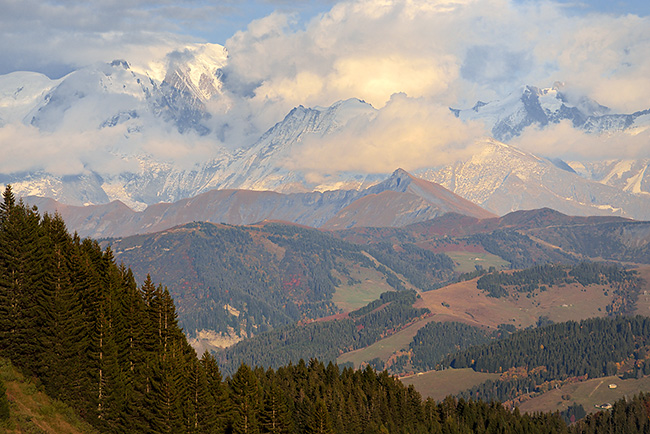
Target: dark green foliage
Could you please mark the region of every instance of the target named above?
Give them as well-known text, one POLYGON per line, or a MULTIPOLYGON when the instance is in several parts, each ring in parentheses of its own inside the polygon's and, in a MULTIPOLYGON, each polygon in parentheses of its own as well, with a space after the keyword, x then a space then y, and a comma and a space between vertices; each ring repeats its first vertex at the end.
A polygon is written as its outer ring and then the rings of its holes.
POLYGON ((615 364, 640 351, 650 343, 650 318, 638 317, 595 318, 577 322, 560 323, 541 328, 516 332, 507 338, 485 345, 468 349, 446 357, 443 361, 443 365, 459 368, 470 367, 477 371, 488 372, 502 372, 515 367, 526 368, 529 372, 527 377, 508 381, 487 382, 472 389, 462 396, 476 398, 506 400, 530 390, 546 381, 586 375, 591 378, 613 375, 617 373, 615 364), (531 371, 540 367, 544 369, 531 371))
POLYGON ((194 352, 177 325, 175 308, 169 292, 164 287, 155 287, 149 278, 139 290, 129 269, 115 265, 111 250, 102 251, 97 243, 70 236, 59 216, 39 216, 36 211, 12 200, 7 188, 0 216, 0 309, 0 353, 24 371, 38 378, 47 393, 66 402, 103 432, 188 432, 191 426, 197 427, 197 400, 193 398, 205 388, 205 381, 194 352))
POLYGON ((137 236, 111 242, 120 252, 120 259, 131 263, 136 275, 143 279, 148 273, 174 290, 173 295, 179 304, 183 327, 192 335, 197 330, 205 329, 227 332, 229 328, 239 331, 243 326, 248 335, 255 334, 305 318, 316 318, 334 313, 336 309, 330 300, 338 282, 332 274, 334 270, 349 275, 344 261, 360 262, 370 267, 370 260, 359 252, 358 247, 317 231, 271 224, 258 228, 242 228, 204 223, 194 223, 185 226, 183 231, 167 232, 163 237, 137 236), (227 305, 239 311, 239 316, 233 315, 226 309, 227 305))
MULTIPOLYGON (((398 252, 392 244, 386 243, 379 243, 368 246, 368 252, 380 262, 406 278, 414 286, 424 291, 437 288, 440 282, 451 280, 453 275, 454 263, 449 256, 442 254, 435 253, 412 244, 405 243, 400 245, 398 252)), ((389 279, 389 284, 397 289, 402 289, 392 284, 389 279)))
POLYGON ((574 403, 565 410, 560 413, 561 416, 566 423, 569 424, 575 423, 575 422, 584 418, 587 414, 583 406, 574 402, 574 403))
POLYGON ((369 313, 385 304, 395 302, 403 305, 410 306, 416 301, 416 293, 413 291, 392 291, 390 292, 382 293, 379 299, 375 300, 363 307, 349 313, 349 318, 359 318, 369 313))
POLYGON ((626 285, 634 287, 639 283, 635 271, 628 271, 619 266, 596 263, 583 262, 574 266, 555 264, 538 265, 527 269, 510 273, 502 272, 495 272, 483 275, 477 281, 477 288, 488 292, 489 296, 497 298, 509 295, 503 287, 514 287, 514 291, 528 293, 545 290, 545 285, 553 286, 563 283, 572 283, 576 281, 584 286, 594 284, 626 285))
POLYGON ((308 434, 334 434, 329 414, 324 402, 321 399, 317 400, 306 428, 305 433, 308 434))
POLYGON ((290 414, 283 391, 281 390, 280 385, 275 382, 271 382, 268 386, 264 388, 264 392, 263 407, 260 415, 261 429, 262 433, 277 434, 288 434, 292 431, 292 427, 290 414))
POLYGON ((650 432, 650 395, 642 393, 629 399, 623 399, 614 403, 613 408, 609 411, 602 411, 589 415, 571 427, 571 433, 580 434, 638 434, 650 432))
POLYGON ((485 250, 502 258, 511 263, 511 267, 515 269, 523 269, 546 263, 565 263, 570 264, 578 262, 577 257, 559 250, 544 246, 534 241, 529 237, 516 231, 498 230, 485 234, 476 234, 467 238, 467 243, 482 245, 485 250))
MULTIPOLYGON (((41 216, 14 200, 8 187, 0 213, 0 354, 39 382, 48 393, 72 406, 83 418, 104 433, 186 434, 211 433, 410 433, 567 433, 567 427, 558 414, 521 415, 498 404, 448 398, 439 403, 422 399, 413 387, 407 387, 385 372, 378 373, 369 367, 359 372, 312 360, 267 370, 242 364, 229 381, 224 380, 214 357, 206 353, 199 360, 180 329, 171 293, 147 277, 139 288, 130 270, 116 264, 111 249, 102 250, 98 243, 68 235, 59 217, 41 216)), ((359 315, 354 319, 331 324, 351 324, 360 346, 369 344, 383 329, 398 328, 422 312, 398 300, 412 300, 414 294, 389 294, 381 306, 359 315)), ((617 427, 606 432, 641 432, 647 424, 647 399, 632 402, 632 406, 617 403, 611 416, 597 415, 579 426, 597 434, 601 426, 617 427)), ((616 323, 621 340, 626 343, 650 334, 641 318, 629 323, 616 323)), ((603 338, 594 327, 590 331, 602 340, 602 351, 619 351, 618 346, 603 338)), ((0 419, 5 417, 6 392, 0 382, 0 419)))
POLYGON ((417 332, 410 345, 412 353, 411 363, 414 369, 422 371, 434 369, 447 354, 489 342, 490 338, 479 328, 457 322, 447 322, 441 323, 435 322, 431 322, 417 332))
POLYGON ((478 277, 482 276, 487 273, 492 273, 496 271, 495 267, 493 265, 487 271, 483 266, 479 265, 475 265, 475 271, 472 272, 462 273, 459 275, 458 280, 459 282, 471 280, 478 277))
POLYGON ((230 396, 233 407, 232 414, 232 425, 234 434, 255 434, 260 432, 260 424, 259 419, 261 408, 261 404, 262 390, 259 384, 257 377, 247 365, 241 365, 230 381, 230 396))
POLYGON ((428 309, 418 309, 411 307, 416 297, 414 290, 384 293, 378 302, 371 303, 372 308, 363 308, 351 314, 351 319, 317 322, 289 326, 264 333, 243 341, 230 348, 218 352, 216 356, 225 373, 233 373, 242 362, 249 365, 276 368, 302 359, 317 358, 326 362, 334 362, 341 353, 368 346, 381 338, 387 333, 391 333, 400 329, 405 325, 429 312, 428 309))
POLYGON ((352 268, 376 270, 383 274, 387 284, 398 290, 406 289, 400 274, 417 287, 423 290, 434 288, 451 279, 454 265, 449 257, 431 252, 413 245, 406 245, 397 252, 390 244, 364 247, 343 241, 328 233, 290 225, 274 224, 238 227, 205 223, 191 223, 180 229, 154 235, 139 235, 119 240, 106 241, 116 250, 119 259, 132 265, 137 280, 143 280, 148 273, 169 287, 178 305, 180 324, 190 336, 202 329, 224 332, 244 330, 248 336, 302 320, 319 318, 338 312, 331 300, 334 292, 339 285, 361 283, 351 275, 352 268), (233 307, 239 314, 233 315, 233 307))
POLYGON ((498 298, 507 295, 507 293, 502 286, 514 286, 518 292, 532 292, 539 289, 540 284, 553 285, 557 284, 567 279, 567 267, 562 265, 551 265, 550 264, 537 266, 524 270, 511 273, 498 272, 484 275, 477 280, 477 288, 488 292, 489 296, 498 298))

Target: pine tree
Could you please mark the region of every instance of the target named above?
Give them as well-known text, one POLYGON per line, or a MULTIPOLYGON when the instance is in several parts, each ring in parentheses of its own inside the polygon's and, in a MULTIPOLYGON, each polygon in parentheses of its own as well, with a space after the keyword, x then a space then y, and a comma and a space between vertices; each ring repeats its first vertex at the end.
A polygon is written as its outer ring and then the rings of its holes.
POLYGON ((45 266, 42 259, 40 217, 35 209, 29 209, 20 202, 17 206, 9 189, 5 190, 5 201, 2 207, 0 218, 2 222, 0 233, 0 307, 0 350, 18 360, 17 364, 32 373, 38 374, 40 361, 44 350, 44 343, 39 334, 44 328, 46 320, 48 300, 48 290, 45 280, 45 266))
POLYGON ((334 434, 329 413, 323 400, 319 398, 316 402, 313 412, 306 428, 306 434, 334 434))
POLYGON ((291 426, 290 421, 290 415, 284 397, 280 388, 274 381, 265 391, 262 411, 260 415, 260 419, 263 433, 278 434, 289 434, 291 426))
POLYGON ((208 400, 203 405, 204 409, 200 413, 204 419, 201 425, 205 432, 220 432, 224 431, 232 412, 231 400, 229 398, 228 391, 223 382, 221 373, 214 357, 207 351, 201 357, 200 362, 206 381, 208 400), (208 406, 209 402, 213 402, 213 406, 208 406))
POLYGON ((243 363, 233 377, 230 384, 231 392, 230 396, 233 406, 233 433, 238 434, 257 434, 260 432, 259 419, 261 390, 256 376, 250 368, 243 363))

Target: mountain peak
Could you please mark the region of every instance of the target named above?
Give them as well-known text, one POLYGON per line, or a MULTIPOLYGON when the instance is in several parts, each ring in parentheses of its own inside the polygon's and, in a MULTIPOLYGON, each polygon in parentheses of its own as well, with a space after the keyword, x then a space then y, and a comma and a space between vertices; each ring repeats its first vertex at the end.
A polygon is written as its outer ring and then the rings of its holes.
POLYGON ((406 191, 406 188, 411 184, 414 179, 412 175, 402 168, 397 168, 392 174, 392 175, 383 182, 377 185, 383 185, 384 189, 402 192, 406 191))
POLYGON ((407 171, 401 168, 398 168, 392 173, 391 178, 395 178, 400 177, 400 178, 407 177, 412 177, 407 171))
POLYGON ((130 69, 130 65, 129 64, 126 60, 120 59, 115 59, 109 64, 113 67, 121 67, 127 70, 130 69))

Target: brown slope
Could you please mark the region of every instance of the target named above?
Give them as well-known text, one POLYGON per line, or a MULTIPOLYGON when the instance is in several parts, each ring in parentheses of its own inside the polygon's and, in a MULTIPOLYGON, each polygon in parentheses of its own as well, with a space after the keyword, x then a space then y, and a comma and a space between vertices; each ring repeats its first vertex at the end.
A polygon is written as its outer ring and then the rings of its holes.
POLYGON ((456 212, 450 212, 436 217, 430 220, 412 223, 399 228, 387 229, 379 231, 366 229, 358 226, 351 226, 349 230, 337 230, 337 236, 348 241, 353 241, 359 243, 370 243, 388 239, 399 241, 418 242, 445 237, 464 237, 476 234, 490 233, 496 230, 512 230, 528 232, 535 229, 550 229, 559 227, 568 228, 582 226, 609 224, 632 224, 634 220, 611 216, 569 216, 548 208, 516 211, 502 217, 480 218, 456 212))
POLYGON ((496 217, 496 215, 467 200, 436 183, 417 178, 409 174, 411 182, 407 191, 421 197, 429 203, 438 205, 444 212, 440 213, 439 215, 452 212, 481 219, 496 217))
POLYGON ((402 227, 420 221, 426 221, 451 212, 477 219, 496 217, 489 212, 451 192, 438 184, 416 178, 399 168, 389 179, 369 189, 371 193, 355 201, 343 209, 334 217, 326 222, 321 228, 332 230, 348 229, 354 227, 402 227))
POLYGON ((451 211, 481 218, 492 215, 436 184, 418 179, 401 170, 397 170, 390 178, 364 191, 345 190, 305 193, 285 194, 269 191, 231 190, 212 190, 191 198, 172 203, 161 203, 149 206, 144 211, 136 212, 120 202, 83 207, 64 205, 50 199, 28 198, 28 203, 37 205, 42 211, 60 213, 70 229, 84 236, 99 238, 116 237, 161 231, 175 226, 196 221, 242 225, 268 220, 278 220, 314 227, 351 227, 350 219, 355 220, 357 226, 403 226, 414 222, 426 220, 451 211), (345 208, 356 202, 351 208, 345 208), (331 220, 331 226, 325 225, 331 220))

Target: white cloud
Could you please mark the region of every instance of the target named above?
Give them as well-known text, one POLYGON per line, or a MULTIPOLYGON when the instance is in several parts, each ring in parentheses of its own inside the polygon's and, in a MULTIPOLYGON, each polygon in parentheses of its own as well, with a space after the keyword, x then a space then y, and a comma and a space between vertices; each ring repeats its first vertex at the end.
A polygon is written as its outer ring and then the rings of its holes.
POLYGON ((20 124, 9 124, 0 128, 0 143, 12 145, 3 146, 3 157, 0 163, 0 173, 10 174, 26 171, 45 171, 57 175, 74 175, 88 173, 90 168, 103 173, 112 173, 117 168, 124 169, 124 162, 99 145, 114 141, 122 132, 118 130, 97 132, 80 132, 73 134, 53 133, 41 132, 37 128, 20 124))
POLYGON ((557 124, 553 124, 542 129, 531 127, 525 129, 521 136, 510 141, 514 145, 537 155, 552 157, 559 157, 569 160, 573 159, 582 160, 600 160, 634 158, 650 158, 650 127, 643 127, 627 132, 621 132, 604 135, 590 134, 574 128, 570 121, 566 120, 557 124))
POLYGON ((403 94, 394 94, 382 109, 373 117, 360 116, 353 118, 337 133, 324 136, 309 136, 304 138, 302 144, 285 164, 290 169, 305 170, 312 175, 321 175, 335 173, 341 171, 353 171, 369 173, 389 173, 400 167, 410 171, 425 167, 441 166, 471 155, 476 150, 475 141, 484 131, 483 126, 477 123, 464 123, 452 115, 448 108, 440 106, 422 98, 410 98, 403 94))
POLYGON ((86 174, 92 172, 108 176, 127 172, 136 173, 140 171, 139 162, 133 157, 143 155, 159 162, 173 164, 176 168, 190 170, 198 163, 207 161, 215 156, 215 150, 221 147, 213 140, 190 133, 182 135, 176 131, 162 129, 141 134, 128 132, 128 125, 119 125, 109 128, 80 130, 64 129, 51 132, 44 132, 35 127, 13 122, 0 128, 0 143, 2 147, 3 157, 0 161, 0 173, 7 174, 41 171, 59 176, 86 174), (128 135, 132 136, 128 139, 124 139, 128 135))
MULTIPOLYGON (((470 149, 473 138, 485 133, 478 125, 466 125, 451 117, 446 107, 471 107, 476 100, 490 101, 527 84, 546 87, 559 80, 619 112, 630 112, 650 107, 650 17, 568 13, 564 6, 549 1, 481 0, 359 0, 338 3, 303 26, 295 14, 275 13, 251 22, 246 30, 235 33, 226 43, 229 55, 223 99, 208 104, 217 109, 209 123, 217 131, 211 139, 187 138, 165 133, 130 143, 167 161, 178 160, 187 166, 209 158, 223 144, 232 147, 249 143, 298 105, 323 106, 356 96, 381 109, 374 121, 356 123, 330 141, 315 140, 305 143, 293 165, 315 171, 350 170, 381 172, 400 166, 409 169, 444 163, 470 149)), ((187 32, 192 23, 218 25, 222 13, 232 14, 239 7, 235 1, 217 6, 202 0, 184 2, 141 0, 79 3, 70 1, 0 0, 0 73, 16 67, 61 71, 94 62, 123 58, 134 64, 148 65, 148 59, 159 59, 198 40, 187 32)), ((49 134, 13 124, 0 129, 1 144, 23 142, 31 152, 10 151, 0 171, 40 166, 63 174, 97 167, 107 170, 117 163, 109 148, 120 141, 121 130, 75 133, 73 119, 64 130, 49 134)), ((609 155, 614 142, 597 146, 602 152, 591 152, 594 135, 585 136, 562 124, 542 134, 529 129, 519 143, 532 151, 547 150, 547 155, 560 154, 609 155)), ((647 142, 642 134, 618 138, 618 148, 628 156, 646 154, 647 142)))
POLYGON ((360 0, 338 3, 327 13, 312 20, 305 29, 296 29, 288 16, 277 14, 252 22, 246 31, 237 33, 226 44, 232 59, 227 71, 256 92, 252 102, 264 106, 270 101, 280 103, 284 110, 298 104, 326 105, 338 100, 356 96, 380 107, 396 92, 404 92, 413 97, 435 97, 443 105, 473 104, 477 99, 489 100, 500 97, 523 84, 549 86, 556 81, 563 81, 582 90, 618 110, 631 111, 643 109, 650 99, 650 86, 642 85, 650 66, 650 19, 633 16, 583 15, 569 14, 563 6, 547 1, 519 3, 507 0, 419 1, 393 0, 360 0))

